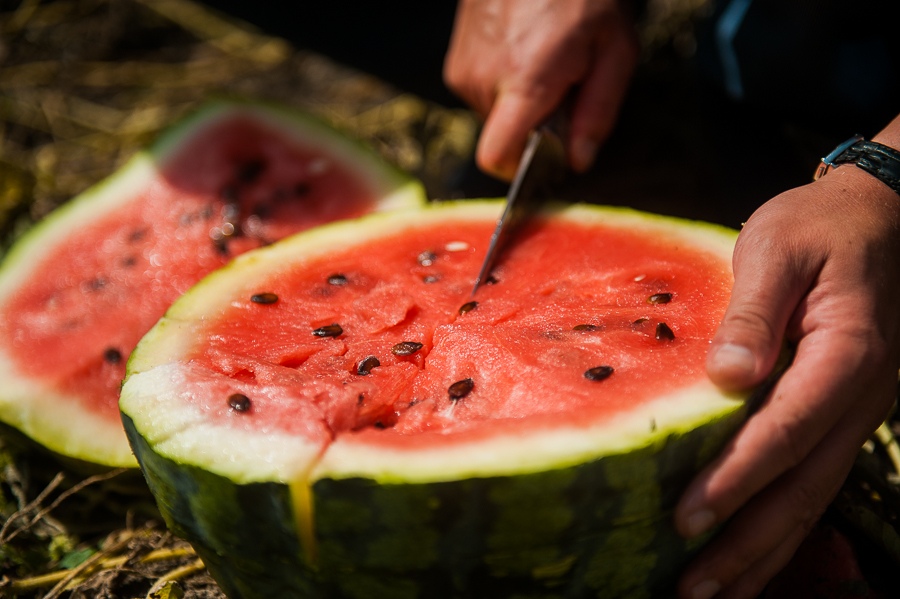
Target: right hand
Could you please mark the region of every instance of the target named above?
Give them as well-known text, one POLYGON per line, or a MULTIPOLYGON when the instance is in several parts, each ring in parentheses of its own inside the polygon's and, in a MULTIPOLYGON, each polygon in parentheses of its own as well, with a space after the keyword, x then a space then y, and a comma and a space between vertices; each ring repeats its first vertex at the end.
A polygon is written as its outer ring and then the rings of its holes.
POLYGON ((631 17, 618 0, 460 0, 453 33, 444 67, 444 78, 449 87, 486 119, 476 152, 476 162, 486 172, 507 180, 512 178, 530 131, 548 117, 560 104, 571 89, 575 90, 569 116, 570 126, 566 147, 571 168, 580 172, 590 168, 598 148, 611 132, 638 60, 639 50, 631 17))

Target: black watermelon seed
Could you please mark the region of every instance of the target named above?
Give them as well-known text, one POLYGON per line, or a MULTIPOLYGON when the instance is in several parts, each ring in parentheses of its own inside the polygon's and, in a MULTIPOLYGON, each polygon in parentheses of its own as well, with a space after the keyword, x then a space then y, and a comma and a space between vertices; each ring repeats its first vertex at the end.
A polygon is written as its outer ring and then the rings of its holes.
POLYGON ((229 396, 228 401, 229 406, 233 411, 241 413, 247 412, 251 407, 251 401, 247 396, 240 393, 235 393, 229 396))
POLYGON ((437 259, 437 256, 434 252, 430 251, 422 251, 417 257, 417 262, 422 266, 432 266, 437 259))
POLYGON ((602 327, 596 325, 590 324, 580 324, 573 327, 573 331, 584 331, 591 332, 598 331, 602 329, 602 327))
POLYGON ((500 281, 493 275, 491 274, 486 278, 485 283, 487 285, 493 285, 498 283, 500 281))
POLYGON ((251 296, 251 302, 259 304, 273 304, 279 301, 279 297, 275 293, 267 292, 255 294, 251 296))
POLYGON ((404 341, 394 345, 391 350, 394 355, 401 356, 409 356, 419 351, 423 346, 423 344, 415 341, 404 341))
POLYGON ((336 337, 340 336, 343 332, 342 327, 336 323, 332 323, 334 324, 324 326, 313 330, 312 333, 314 336, 321 337, 336 337))
POLYGON ((97 277, 87 282, 87 286, 90 291, 96 291, 101 289, 105 287, 108 282, 105 278, 101 277, 97 277))
POLYGON ((121 351, 114 347, 110 347, 105 350, 103 354, 104 361, 110 364, 116 364, 120 363, 122 359, 122 355, 121 351))
POLYGON ((261 160, 253 160, 241 166, 237 173, 237 179, 242 183, 251 183, 259 177, 263 171, 265 166, 264 162, 261 160))
POLYGON ((470 378, 466 378, 452 384, 448 389, 449 397, 451 401, 457 401, 467 396, 474 388, 474 381, 470 378))
POLYGON ((349 281, 345 275, 340 273, 335 273, 327 277, 328 284, 338 286, 342 286, 347 285, 349 281))
POLYGON ((147 229, 136 229, 129 234, 128 239, 129 243, 135 243, 143 240, 147 233, 147 229))
POLYGON ((235 185, 228 185, 221 189, 220 195, 221 199, 230 204, 236 203, 238 199, 238 191, 235 185))
POLYGON ((650 296, 647 301, 651 304, 666 304, 670 302, 672 298, 672 293, 657 293, 650 296))
POLYGON ((376 367, 380 366, 380 360, 375 356, 369 356, 358 363, 356 371, 358 375, 369 375, 372 369, 376 367))
POLYGON ((220 238, 221 239, 213 239, 213 244, 216 251, 219 255, 226 256, 230 256, 230 251, 227 244, 225 240, 220 238))
POLYGON ((671 341, 675 339, 674 333, 668 325, 663 322, 659 322, 656 327, 655 338, 659 340, 671 341))
POLYGON ((272 207, 268 204, 259 204, 254 206, 251 212, 251 216, 255 216, 261 219, 268 219, 272 214, 272 207))
POLYGON ((423 278, 423 282, 427 284, 435 283, 439 281, 440 280, 440 276, 434 275, 428 275, 424 277, 423 278))
POLYGON ((600 381, 604 380, 613 374, 614 368, 607 365, 603 365, 591 368, 584 372, 584 377, 592 381, 600 381))
POLYGON ((478 306, 478 302, 474 301, 470 301, 462 305, 459 309, 458 313, 461 315, 468 313, 474 309, 478 306))

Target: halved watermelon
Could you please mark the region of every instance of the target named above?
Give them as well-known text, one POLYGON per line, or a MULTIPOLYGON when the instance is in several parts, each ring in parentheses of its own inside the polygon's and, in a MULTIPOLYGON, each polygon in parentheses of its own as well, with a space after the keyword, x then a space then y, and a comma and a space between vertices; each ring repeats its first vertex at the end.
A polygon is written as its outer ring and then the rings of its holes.
POLYGON ((366 148, 311 117, 274 106, 224 101, 209 104, 162 137, 152 148, 135 156, 120 171, 59 209, 19 240, 9 253, 0 271, 0 420, 62 456, 102 466, 137 466, 124 434, 116 405, 129 352, 177 297, 206 274, 228 262, 234 255, 324 222, 423 202, 421 185, 380 160, 366 148))
POLYGON ((745 417, 744 398, 723 394, 706 378, 705 351, 729 299, 734 231, 620 209, 578 206, 548 212, 530 226, 473 299, 470 291, 501 206, 495 201, 464 201, 376 215, 321 227, 247 254, 207 278, 179 300, 140 343, 130 360, 120 405, 129 438, 168 526, 191 541, 229 597, 656 597, 665 592, 697 545, 680 540, 671 523, 673 506, 688 480, 711 458, 745 417))

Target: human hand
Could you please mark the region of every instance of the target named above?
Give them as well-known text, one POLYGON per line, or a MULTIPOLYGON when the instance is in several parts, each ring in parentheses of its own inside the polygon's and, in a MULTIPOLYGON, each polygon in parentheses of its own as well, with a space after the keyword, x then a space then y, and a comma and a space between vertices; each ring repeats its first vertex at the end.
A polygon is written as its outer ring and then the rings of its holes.
POLYGON ((787 562, 838 491, 864 441, 885 418, 895 396, 900 355, 900 198, 889 188, 854 165, 844 165, 814 183, 780 194, 757 210, 740 233, 733 258, 735 279, 731 303, 710 349, 707 365, 711 379, 725 389, 741 389, 757 384, 771 372, 784 338, 797 345, 794 359, 765 402, 715 462, 692 482, 676 509, 676 525, 688 538, 729 519, 720 534, 684 572, 679 588, 680 596, 694 599, 755 597, 787 562))
POLYGON ((477 164, 487 173, 511 180, 526 142, 529 131, 546 119, 560 104, 571 89, 575 89, 569 116, 569 132, 566 145, 570 166, 577 171, 584 171, 592 164, 597 148, 610 133, 638 59, 638 47, 631 19, 618 0, 460 0, 443 76, 450 88, 486 118, 476 153, 477 164))

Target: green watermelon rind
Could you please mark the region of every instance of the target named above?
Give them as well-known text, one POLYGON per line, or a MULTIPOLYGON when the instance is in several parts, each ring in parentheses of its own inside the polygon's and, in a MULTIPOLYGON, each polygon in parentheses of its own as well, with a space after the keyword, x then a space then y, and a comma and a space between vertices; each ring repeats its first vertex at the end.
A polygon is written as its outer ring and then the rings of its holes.
MULTIPOLYGON (((56 247, 55 241, 64 241, 70 231, 134 200, 136 191, 153 180, 158 171, 157 167, 178 151, 185 140, 220 119, 242 111, 274 125, 281 134, 298 137, 304 145, 317 145, 346 158, 369 183, 378 199, 378 210, 390 210, 420 205, 427 200, 421 183, 385 161, 364 145, 314 117, 279 105, 229 99, 210 101, 161 133, 155 143, 131 157, 121 168, 55 210, 21 236, 5 255, 0 270, 0 303, 29 279, 32 267, 56 247)), ((5 353, 7 349, 0 347, 0 423, 18 431, 44 448, 68 461, 104 467, 122 467, 137 468, 138 464, 120 427, 90 413, 70 398, 42 385, 40 381, 21 376, 5 353)))
POLYGON ((492 585, 507 584, 502 594, 477 596, 507 596, 511 587, 528 597, 659 597, 672 592, 668 586, 703 542, 681 540, 672 524, 674 505, 692 475, 715 455, 745 418, 741 409, 689 432, 668 435, 630 453, 610 455, 589 462, 526 474, 426 483, 385 483, 364 478, 321 479, 312 484, 314 548, 302 538, 292 485, 276 482, 239 483, 189 464, 178 463, 156 452, 136 430, 129 416, 122 416, 150 486, 170 530, 189 539, 229 598, 302 597, 470 597, 473 588, 492 589, 492 585))
MULTIPOLYGON (((272 447, 258 449, 252 436, 204 425, 201 416, 176 411, 156 394, 180 374, 176 361, 190 347, 194 320, 214 317, 220 303, 254 288, 249 274, 264 278, 288 260, 325 255, 335 244, 392 234, 429 219, 497 217, 501 202, 465 200, 327 225, 247 254, 205 279, 173 306, 132 355, 121 404, 125 428, 169 527, 194 545, 220 585, 232 599, 278 596, 401 597, 515 596, 520 597, 654 597, 671 593, 670 584, 703 542, 681 540, 672 524, 674 505, 690 479, 717 454, 747 416, 747 396, 727 395, 708 385, 683 391, 692 395, 694 408, 673 416, 642 414, 628 433, 619 424, 584 434, 594 445, 574 449, 564 441, 574 433, 566 429, 542 446, 526 440, 528 460, 475 461, 475 468, 453 449, 445 462, 436 451, 405 462, 397 452, 389 456, 372 447, 335 458, 333 442, 321 457, 318 448, 268 432, 272 447), (147 410, 143 407, 158 400, 164 403, 147 410), (559 442, 567 451, 552 453, 559 442)), ((737 233, 721 227, 616 208, 577 206, 557 210, 579 222, 601 219, 682 238, 729 261, 737 233)))

